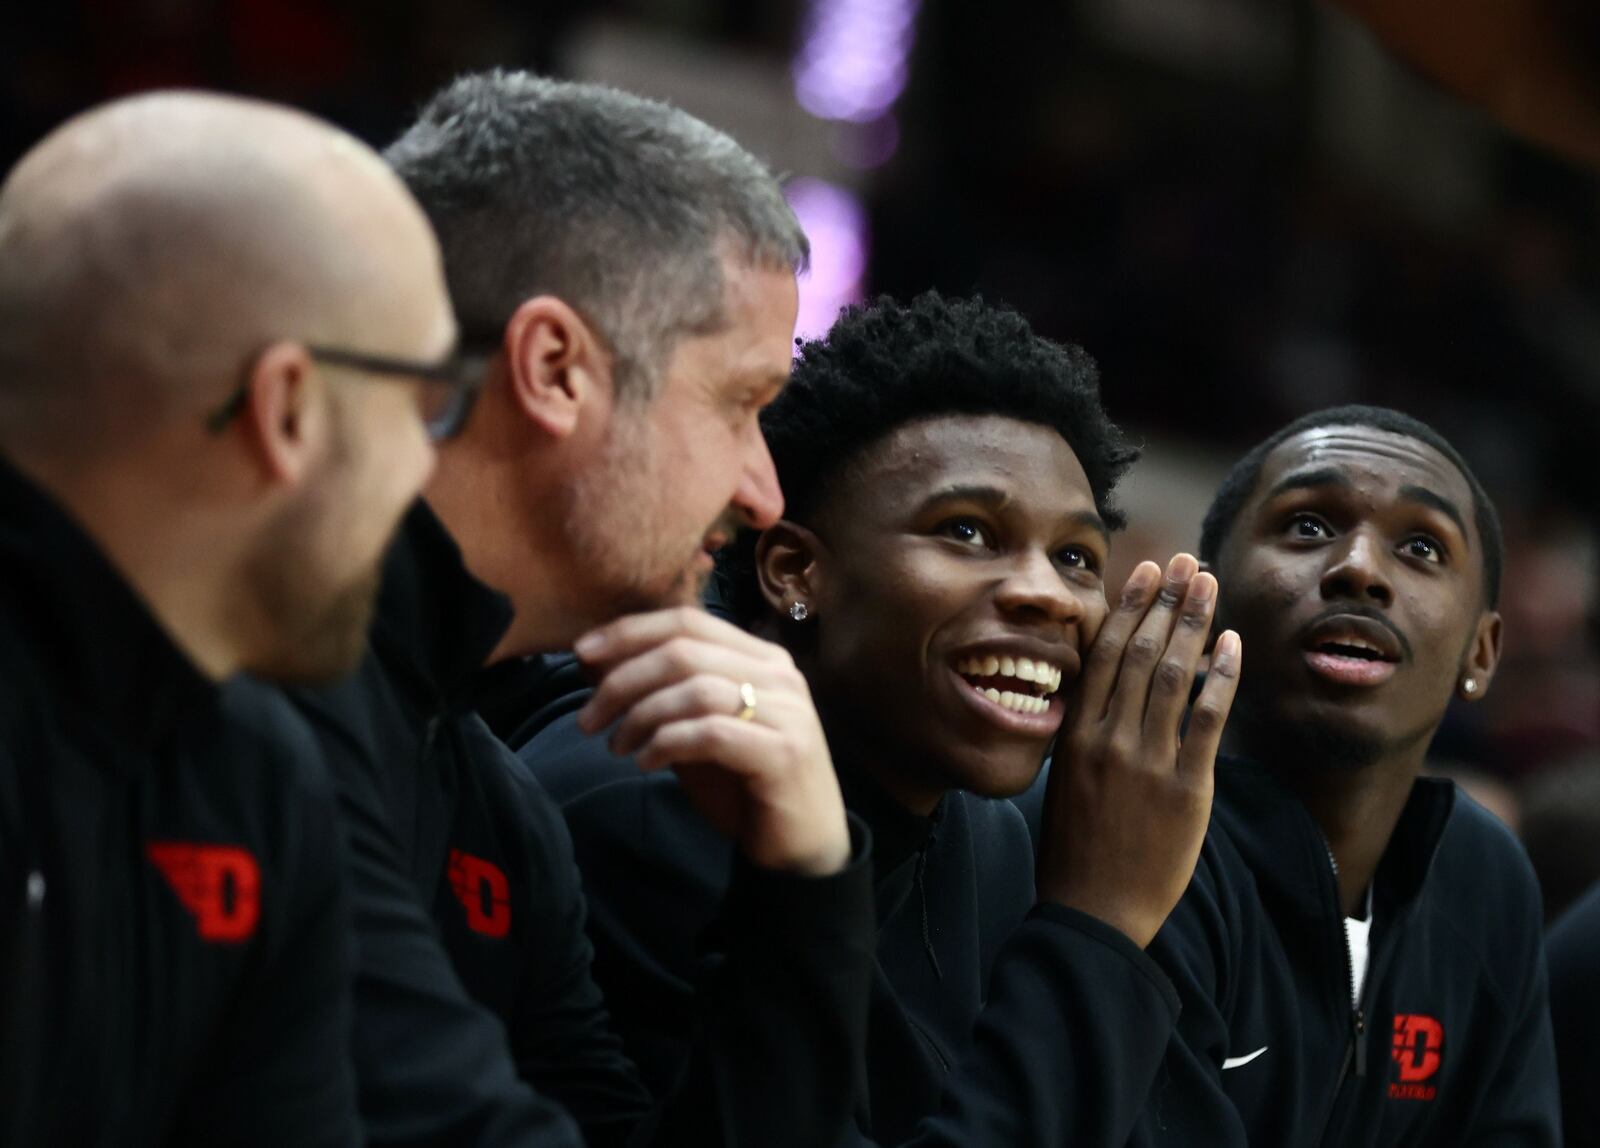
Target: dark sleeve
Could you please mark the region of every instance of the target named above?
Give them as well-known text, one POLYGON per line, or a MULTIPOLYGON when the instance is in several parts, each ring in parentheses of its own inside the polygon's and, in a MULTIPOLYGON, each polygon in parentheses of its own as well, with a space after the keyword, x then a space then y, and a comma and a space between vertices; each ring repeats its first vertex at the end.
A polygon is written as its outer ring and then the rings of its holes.
POLYGON ((597 973, 630 1050, 660 1106, 644 1142, 704 1145, 834 1145, 852 1122, 863 1090, 867 1011, 877 938, 866 826, 851 818, 852 863, 830 878, 802 878, 748 865, 693 810, 670 773, 646 776, 565 719, 522 751, 543 784, 550 766, 575 797, 565 810, 587 890, 597 973), (592 773, 611 780, 593 785, 575 783, 592 773))
POLYGON ((387 819, 383 779, 358 735, 325 712, 309 710, 328 751, 337 785, 354 919, 355 959, 353 1051, 361 1113, 373 1146, 468 1145, 485 1148, 503 1145, 579 1146, 584 1142, 575 1123, 556 1103, 536 1094, 517 1078, 503 1027, 493 1014, 471 999, 459 979, 410 878, 401 848, 387 819))
POLYGON ((1196 1143, 1244 1146, 1250 1141, 1243 1119, 1223 1085, 1222 1066, 1232 1047, 1228 998, 1237 965, 1236 952, 1246 928, 1241 916, 1239 888, 1227 875, 1242 871, 1243 862, 1226 842, 1219 839, 1215 824, 1206 837, 1195 873, 1185 893, 1146 952, 1169 977, 1183 1009, 1129 1144, 1141 1148, 1158 1145, 1185 1148, 1196 1143))
POLYGON ((1541 897, 1531 867, 1518 847, 1514 865, 1489 866, 1522 873, 1517 906, 1521 910, 1503 912, 1498 928, 1517 930, 1507 935, 1531 940, 1516 960, 1517 990, 1511 1002, 1507 1038, 1486 1087, 1480 1089, 1481 1106, 1462 1143, 1463 1148, 1547 1148, 1561 1145, 1561 1098, 1550 1010, 1549 978, 1542 927, 1541 897))
POLYGON ((858 1099, 863 1096, 866 1025, 875 946, 869 834, 863 823, 851 817, 852 859, 842 872, 825 878, 804 877, 758 868, 736 857, 720 916, 712 931, 710 953, 696 977, 695 1028, 683 1074, 664 1104, 650 1142, 665 1145, 724 1145, 754 1148, 811 1148, 838 1143, 854 1122, 858 1099))
POLYGON ((603 739, 581 736, 567 714, 521 751, 543 785, 549 779, 573 801, 565 809, 570 824, 594 830, 574 833, 590 907, 598 973, 629 1048, 661 1106, 642 1132, 642 1142, 703 1145, 810 1146, 835 1144, 852 1122, 863 1083, 866 1020, 876 942, 868 832, 852 818, 853 858, 846 870, 827 878, 805 878, 769 871, 732 859, 732 850, 688 807, 670 774, 643 778, 631 763, 606 752, 603 739), (649 795, 670 793, 665 812, 649 795))
POLYGON ((174 1143, 344 1148, 361 1142, 354 1077, 348 1053, 351 1017, 350 917, 340 853, 334 794, 309 733, 285 706, 282 718, 294 724, 293 749, 302 756, 287 772, 296 779, 281 812, 282 853, 262 876, 264 946, 216 1040, 208 1046, 200 1080, 179 1114, 174 1143))
POLYGON ((917 1146, 1020 1145, 1120 1146, 1126 1144, 1159 1069, 1179 1013, 1178 996, 1162 971, 1129 938, 1095 918, 1055 905, 1040 905, 1024 920, 1000 953, 991 974, 989 999, 977 1022, 972 1046, 953 1071, 937 1114, 925 1121, 911 1142, 917 1146))
POLYGON ((1570 907, 1551 929, 1548 939, 1551 1008, 1562 1093, 1563 1128, 1566 1142, 1574 1146, 1600 1144, 1600 885, 1570 907))
POLYGON ((622 1145, 651 1108, 651 1099, 611 1022, 605 1001, 592 976, 593 949, 585 929, 586 904, 567 826, 551 800, 506 750, 509 761, 522 843, 531 851, 529 879, 525 884, 535 901, 526 917, 537 931, 522 970, 512 1011, 510 1041, 519 1076, 538 1090, 561 1103, 577 1122, 590 1148, 622 1145))

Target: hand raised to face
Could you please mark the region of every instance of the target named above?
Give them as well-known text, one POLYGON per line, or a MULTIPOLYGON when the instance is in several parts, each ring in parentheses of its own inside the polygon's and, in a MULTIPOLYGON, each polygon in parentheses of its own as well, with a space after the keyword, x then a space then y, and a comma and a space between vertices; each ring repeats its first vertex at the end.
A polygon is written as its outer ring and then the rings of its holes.
POLYGON ((1046 794, 1038 870, 1038 897, 1089 913, 1122 931, 1142 947, 1148 944, 1182 895, 1194 871, 1210 815, 1214 765, 1222 731, 1238 685, 1242 651, 1238 636, 1229 630, 1218 638, 1206 683, 1192 709, 1186 737, 1179 737, 1185 709, 1210 628, 1217 597, 1217 581, 1185 553, 1171 560, 1165 573, 1149 561, 1133 571, 1118 604, 1098 634, 1059 739, 1046 794))
POLYGON ((671 767, 695 807, 756 865, 814 876, 836 873, 848 863, 851 850, 843 801, 823 731, 807 685, 787 651, 694 608, 686 607, 624 617, 583 637, 574 650, 597 682, 596 692, 578 716, 579 727, 590 734, 620 720, 610 740, 614 753, 632 754, 645 772, 671 767))

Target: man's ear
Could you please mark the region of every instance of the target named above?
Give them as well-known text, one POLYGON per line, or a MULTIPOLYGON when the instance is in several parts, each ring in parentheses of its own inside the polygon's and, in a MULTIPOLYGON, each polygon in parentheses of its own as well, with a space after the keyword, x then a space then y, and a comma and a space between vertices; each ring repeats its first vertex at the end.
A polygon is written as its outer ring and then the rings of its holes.
POLYGON ((568 304, 552 296, 538 296, 522 302, 506 325, 505 344, 512 397, 518 409, 542 432, 558 439, 567 437, 576 429, 586 404, 603 403, 608 409, 613 400, 612 355, 592 326, 568 304))
POLYGON ((236 422, 268 483, 294 486, 305 480, 327 448, 326 440, 330 429, 326 383, 303 345, 285 342, 267 347, 247 368, 245 401, 236 422))
POLYGON ((1480 616, 1475 633, 1466 653, 1456 685, 1456 695, 1470 701, 1478 700, 1485 695, 1500 659, 1502 646, 1502 620, 1497 611, 1484 611, 1480 616))
POLYGON ((764 531, 757 542, 755 553, 756 576, 764 598, 775 613, 792 617, 796 603, 804 606, 801 617, 811 617, 817 613, 817 597, 821 572, 818 560, 822 553, 821 543, 811 530, 787 519, 782 519, 764 531))

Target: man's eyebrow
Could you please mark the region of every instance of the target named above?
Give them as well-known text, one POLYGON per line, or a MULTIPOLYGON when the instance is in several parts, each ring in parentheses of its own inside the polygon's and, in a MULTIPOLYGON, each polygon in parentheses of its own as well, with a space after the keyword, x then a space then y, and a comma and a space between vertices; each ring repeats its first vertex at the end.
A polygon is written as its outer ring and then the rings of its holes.
POLYGON ((1111 541, 1111 533, 1105 522, 1097 512, 1085 509, 1068 516, 1068 521, 1074 524, 1088 528, 1099 534, 1105 543, 1109 546, 1111 541))
POLYGON ((1318 488, 1331 486, 1346 489, 1351 488, 1353 484, 1341 470, 1329 467, 1292 473, 1281 480, 1265 496, 1269 500, 1294 490, 1318 488))
MULTIPOLYGON (((998 487, 976 484, 960 484, 942 488, 929 495, 922 504, 924 508, 948 501, 970 501, 998 510, 1011 501, 1010 493, 998 487)), ((1110 530, 1097 512, 1088 508, 1066 516, 1066 520, 1074 525, 1090 529, 1099 534, 1109 546, 1111 538, 1110 530)))
POLYGON ((1463 539, 1469 539, 1470 535, 1463 514, 1453 501, 1428 488, 1414 485, 1406 485, 1401 487, 1399 492, 1402 497, 1434 509, 1446 516, 1455 524, 1463 539))
POLYGON ((1010 499, 1009 493, 998 487, 976 484, 958 484, 940 488, 929 494, 923 502, 924 507, 947 501, 971 501, 997 509, 1003 507, 1010 499))

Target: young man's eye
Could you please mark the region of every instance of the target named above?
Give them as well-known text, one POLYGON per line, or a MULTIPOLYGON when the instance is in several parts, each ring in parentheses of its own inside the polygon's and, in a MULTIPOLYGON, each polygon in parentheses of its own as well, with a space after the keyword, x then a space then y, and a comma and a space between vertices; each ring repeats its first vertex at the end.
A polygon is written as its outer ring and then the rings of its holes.
POLYGON ((1087 548, 1072 546, 1063 549, 1057 553, 1057 562, 1064 567, 1094 571, 1098 569, 1098 563, 1095 554, 1087 548))
POLYGON ((951 520, 940 527, 940 532, 954 540, 974 546, 988 547, 992 546, 992 541, 984 526, 972 519, 963 518, 951 520))
POLYGON ((1419 535, 1408 539, 1402 544, 1402 551, 1408 556, 1424 561, 1434 563, 1441 563, 1445 560, 1442 547, 1434 540, 1426 536, 1419 535))
POLYGON ((1328 529, 1322 521, 1314 516, 1306 514, 1299 514, 1291 518, 1288 525, 1289 532, 1293 537, 1301 539, 1319 539, 1327 537, 1329 533, 1328 529))

